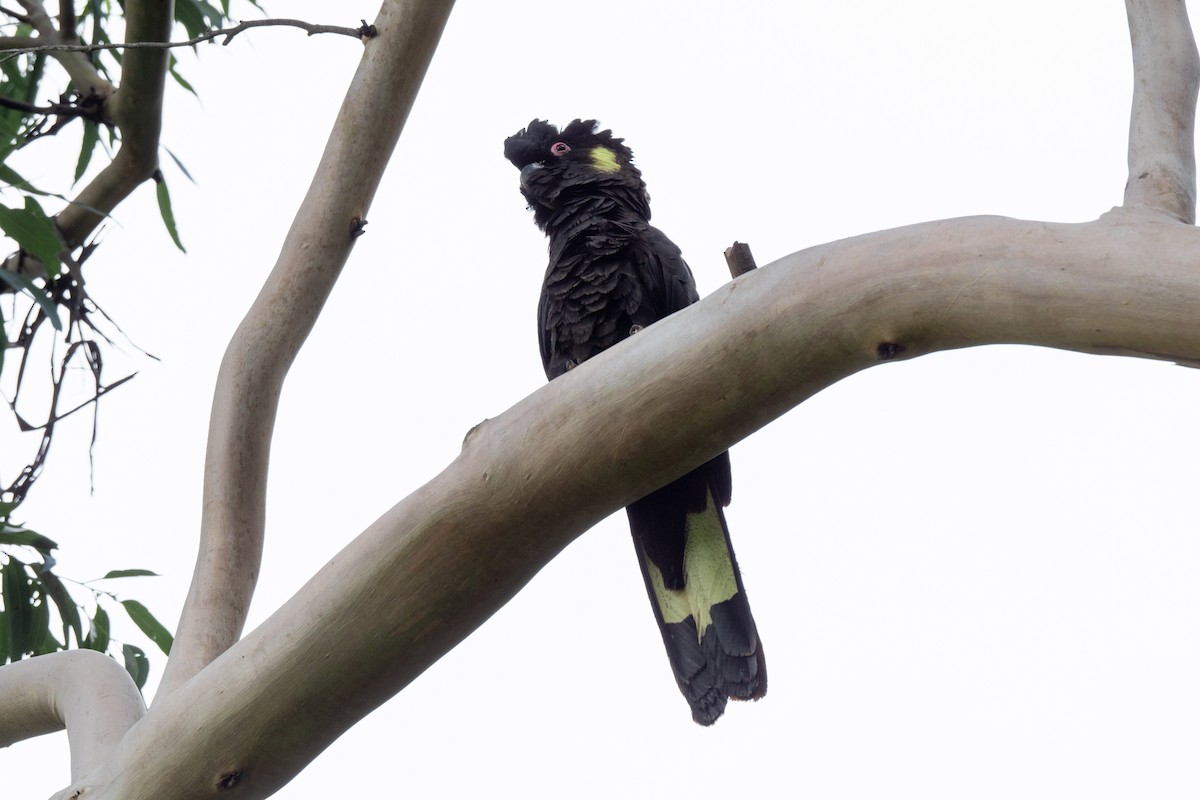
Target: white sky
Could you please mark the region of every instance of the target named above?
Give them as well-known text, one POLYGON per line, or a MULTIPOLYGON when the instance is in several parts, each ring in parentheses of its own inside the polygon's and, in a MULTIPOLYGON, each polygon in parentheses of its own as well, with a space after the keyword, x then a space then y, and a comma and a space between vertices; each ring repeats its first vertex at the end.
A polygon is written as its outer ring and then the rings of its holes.
MULTIPOLYGON (((800 796, 818 798, 1192 797, 1200 787, 1194 764, 1200 745, 1200 553, 1195 522, 1200 374, 1167 364, 998 346, 938 355, 870 370, 832 387, 733 449, 735 492, 729 520, 770 666, 770 693, 760 704, 734 706, 712 730, 693 725, 664 658, 621 513, 584 535, 478 632, 340 740, 276 797, 292 800, 332 796, 501 797, 800 796)), ((760 265, 810 245, 911 222, 981 213, 1060 221, 1089 221, 1121 201, 1132 74, 1123 4, 1084 0, 779 2, 495 2, 460 1, 347 271, 286 383, 272 456, 267 551, 250 624, 253 628, 375 517, 444 467, 473 423, 498 414, 543 383, 533 322, 546 251, 501 152, 503 139, 533 118, 597 117, 634 147, 652 195, 656 222, 681 246, 706 294, 728 279, 721 252, 734 239, 750 242, 760 265)), ((47 472, 24 508, 27 523, 62 543, 61 571, 83 579, 117 567, 150 567, 165 576, 118 586, 173 625, 189 582, 197 536, 203 450, 213 378, 226 341, 270 268, 362 49, 350 39, 261 29, 182 61, 202 100, 171 89, 163 140, 199 181, 194 187, 166 164, 187 256, 167 240, 148 185, 119 210, 88 270, 89 289, 134 340, 164 361, 129 360, 142 374, 105 401, 96 453, 96 494, 88 496, 86 419, 57 439, 47 472)), ((6 798, 45 797, 68 782, 65 736, 50 736, 0 751, 6 798)), ((374 2, 271 4, 276 13, 347 26, 375 16, 374 2)), ((27 177, 50 184, 67 171, 47 160, 23 163, 27 177)), ((0 448, 17 441, 0 422, 0 448)))

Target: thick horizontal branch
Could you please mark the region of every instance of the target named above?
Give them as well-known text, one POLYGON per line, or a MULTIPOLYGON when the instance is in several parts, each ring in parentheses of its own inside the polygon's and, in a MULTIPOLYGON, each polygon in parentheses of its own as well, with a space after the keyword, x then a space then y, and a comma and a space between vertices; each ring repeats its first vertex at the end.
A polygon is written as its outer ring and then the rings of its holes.
POLYGON ((400 690, 501 606, 572 539, 614 510, 713 456, 835 381, 885 360, 991 343, 1025 343, 1102 354, 1141 355, 1200 366, 1200 270, 1200 231, 1158 215, 1118 210, 1091 224, 1065 225, 989 217, 941 221, 876 233, 805 250, 739 278, 707 298, 574 369, 474 431, 457 460, 356 538, 273 616, 151 711, 124 739, 108 772, 112 780, 97 798, 208 798, 214 785, 236 772, 246 799, 267 796, 356 721, 400 690))

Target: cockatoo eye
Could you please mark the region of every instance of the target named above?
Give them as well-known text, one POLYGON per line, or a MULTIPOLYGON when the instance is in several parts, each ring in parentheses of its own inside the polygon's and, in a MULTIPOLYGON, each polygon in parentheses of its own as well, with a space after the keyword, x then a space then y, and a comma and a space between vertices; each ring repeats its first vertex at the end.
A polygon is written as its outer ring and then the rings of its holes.
POLYGON ((556 157, 561 157, 571 150, 570 146, 563 142, 556 142, 551 146, 550 151, 551 154, 556 157))

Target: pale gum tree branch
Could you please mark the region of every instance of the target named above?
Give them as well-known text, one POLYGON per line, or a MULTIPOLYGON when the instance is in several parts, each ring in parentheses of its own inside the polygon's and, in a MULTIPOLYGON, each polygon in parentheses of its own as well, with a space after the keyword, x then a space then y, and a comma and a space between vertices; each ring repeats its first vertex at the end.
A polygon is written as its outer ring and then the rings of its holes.
POLYGON ((1070 225, 981 217, 927 223, 867 235, 802 251, 733 281, 707 298, 587 362, 476 429, 455 461, 354 539, 269 619, 154 707, 117 746, 95 798, 211 798, 213 787, 235 775, 244 798, 267 797, 355 722, 397 693, 498 609, 571 540, 614 510, 711 457, 836 381, 903 347, 905 356, 991 343, 1025 343, 1102 354, 1141 355, 1200 365, 1200 329, 1194 318, 1200 303, 1200 231, 1153 213, 1117 211, 1096 222, 1070 225))
MULTIPOLYGON (((158 149, 168 57, 167 51, 159 49, 138 49, 128 53, 123 57, 120 87, 107 96, 105 113, 121 131, 121 146, 109 164, 105 166, 55 218, 64 247, 68 251, 79 247, 104 219, 139 186, 152 176, 158 165, 158 149)), ((173 0, 127 0, 125 6, 126 42, 167 41, 173 22, 173 0)), ((41 268, 36 259, 21 259, 19 253, 8 257, 0 268, 34 274, 41 268)), ((26 6, 35 5, 31 0, 21 0, 26 6)))
MULTIPOLYGON (((102 768, 90 774, 82 799, 211 798, 236 784, 242 798, 266 798, 347 728, 399 691, 494 612, 571 540, 607 514, 704 461, 843 377, 886 360, 984 344, 1021 343, 1099 354, 1135 355, 1200 366, 1200 270, 1200 231, 1179 219, 1161 200, 1113 210, 1093 223, 1062 224, 979 217, 932 222, 865 235, 804 250, 737 279, 707 298, 583 364, 473 431, 456 461, 359 535, 268 620, 168 694, 128 731, 102 768)), ((1161 80, 1193 82, 1194 70, 1158 71, 1161 80)), ((219 396, 214 402, 213 429, 230 420, 219 396)), ((1140 145, 1155 164, 1168 160, 1151 152, 1153 137, 1140 145)), ((1138 23, 1174 24, 1147 13, 1138 23)), ((1144 128, 1133 120, 1131 138, 1144 128)), ((196 583, 207 578, 198 564, 196 583)))
MULTIPOLYGON (((92 93, 106 98, 114 88, 99 72, 84 53, 59 51, 49 53, 59 62, 78 91, 84 95, 92 93)), ((26 11, 29 22, 38 35, 34 41, 35 45, 66 46, 79 44, 74 32, 73 14, 70 18, 72 30, 63 33, 55 25, 53 20, 46 11, 42 0, 18 0, 26 11)))
POLYGON ((1195 222, 1196 191, 1194 131, 1200 64, 1184 0, 1126 0, 1133 54, 1134 86, 1129 143, 1129 179, 1125 189, 1124 206, 1128 208, 1145 207, 1162 211, 1190 224, 1195 222))
MULTIPOLYGON (((123 56, 120 85, 108 100, 106 112, 121 131, 121 146, 113 159, 55 219, 65 244, 69 250, 79 246, 110 212, 153 174, 158 164, 158 149, 168 57, 167 51, 139 49, 128 52, 123 56)), ((125 5, 126 37, 127 42, 167 41, 173 24, 173 0, 127 0, 125 5)))
POLYGON ((451 0, 385 2, 376 25, 378 36, 370 40, 311 184, 266 284, 229 344, 218 375, 211 415, 205 472, 200 551, 171 654, 156 701, 170 694, 233 644, 241 634, 258 573, 264 537, 265 499, 270 444, 282 383, 293 360, 313 326, 353 246, 356 221, 363 220, 411 108, 453 4, 451 0))
POLYGON ((0 748, 33 736, 67 729, 70 743, 72 781, 76 780, 102 765, 129 728, 146 713, 142 697, 128 672, 112 658, 91 650, 72 650, 17 662, 0 669, 0 696, 5 700, 0 706, 0 748))

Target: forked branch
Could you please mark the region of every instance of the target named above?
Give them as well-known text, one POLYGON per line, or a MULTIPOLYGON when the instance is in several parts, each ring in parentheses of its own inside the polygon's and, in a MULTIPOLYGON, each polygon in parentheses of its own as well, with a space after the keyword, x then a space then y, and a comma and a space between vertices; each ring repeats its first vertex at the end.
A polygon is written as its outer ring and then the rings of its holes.
POLYGON ((200 552, 171 655, 156 701, 170 694, 233 644, 241 634, 259 568, 264 535, 265 501, 269 449, 282 383, 295 356, 310 331, 344 265, 449 16, 453 0, 417 0, 405 3, 385 3, 376 24, 380 37, 371 41, 342 107, 315 176, 266 284, 229 344, 217 380, 212 409, 205 470, 200 552))

